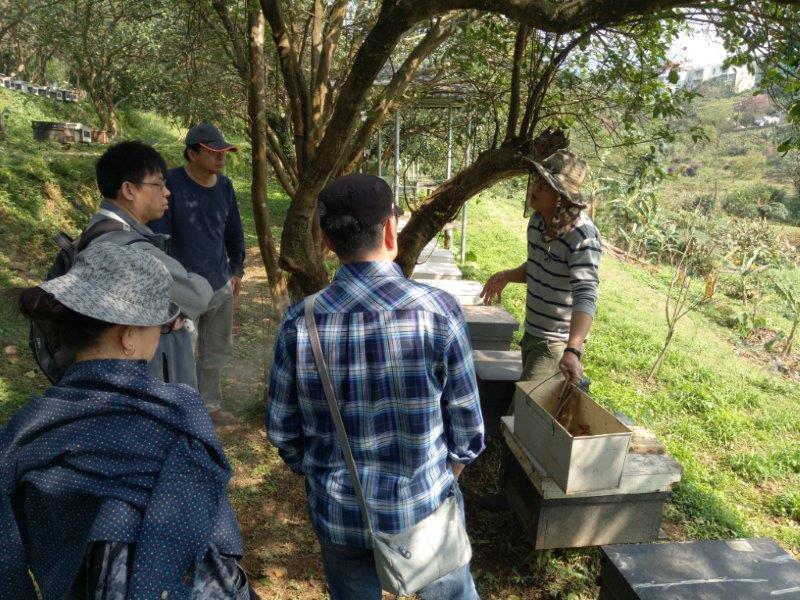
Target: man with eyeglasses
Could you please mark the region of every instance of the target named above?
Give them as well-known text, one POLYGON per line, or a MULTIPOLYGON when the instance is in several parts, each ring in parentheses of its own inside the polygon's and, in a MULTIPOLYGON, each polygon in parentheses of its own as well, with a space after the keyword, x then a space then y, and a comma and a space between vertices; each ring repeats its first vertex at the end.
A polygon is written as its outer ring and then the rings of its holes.
POLYGON ((197 334, 196 358, 198 387, 214 423, 219 426, 234 425, 236 421, 232 414, 222 409, 221 370, 233 354, 233 330, 234 298, 240 293, 245 254, 244 235, 235 193, 230 179, 222 175, 228 153, 237 151, 236 147, 225 140, 221 132, 212 124, 202 123, 190 129, 185 138, 184 158, 188 161, 185 166, 171 169, 166 173, 166 183, 171 194, 170 205, 163 217, 150 224, 153 230, 170 236, 170 255, 179 260, 184 267, 205 277, 212 286, 214 293, 208 307, 196 320, 197 334))
POLYGON ((99 159, 95 168, 98 187, 103 197, 99 210, 89 222, 83 234, 93 231, 89 245, 102 241, 133 247, 149 253, 159 259, 168 269, 173 279, 170 298, 181 310, 181 315, 170 328, 165 327, 157 351, 150 365, 150 373, 158 379, 171 383, 184 383, 197 389, 197 378, 190 331, 184 327, 184 318, 197 319, 207 308, 214 292, 205 278, 184 268, 179 261, 168 255, 168 236, 154 232, 145 224, 162 216, 168 207, 170 194, 165 181, 166 163, 157 150, 139 141, 127 141, 112 146, 99 159))

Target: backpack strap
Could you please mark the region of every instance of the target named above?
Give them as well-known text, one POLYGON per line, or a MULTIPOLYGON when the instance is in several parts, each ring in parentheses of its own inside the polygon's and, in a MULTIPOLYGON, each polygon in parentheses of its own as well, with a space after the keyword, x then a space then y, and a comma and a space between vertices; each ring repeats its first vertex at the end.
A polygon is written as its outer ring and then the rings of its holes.
POLYGON ((54 241, 62 250, 67 252, 71 252, 73 248, 74 240, 69 236, 65 233, 60 231, 53 237, 54 241))
MULTIPOLYGON (((118 221, 114 219, 103 219, 88 227, 79 237, 75 248, 76 254, 82 252, 93 240, 107 233, 114 231, 119 231, 123 229, 123 225, 118 221)), ((55 242, 60 244, 58 238, 55 242)))

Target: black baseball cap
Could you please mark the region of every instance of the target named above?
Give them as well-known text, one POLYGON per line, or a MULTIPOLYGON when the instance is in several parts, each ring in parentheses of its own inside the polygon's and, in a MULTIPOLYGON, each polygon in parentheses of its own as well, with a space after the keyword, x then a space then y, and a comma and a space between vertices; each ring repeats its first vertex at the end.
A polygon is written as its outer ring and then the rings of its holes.
POLYGON ((200 123, 189 130, 185 138, 185 145, 190 146, 195 144, 199 144, 209 150, 220 152, 228 151, 235 152, 238 150, 236 146, 226 141, 219 129, 212 125, 207 123, 200 123))
POLYGON ((337 178, 326 185, 320 193, 318 198, 321 225, 324 231, 336 228, 334 224, 342 221, 336 217, 350 217, 362 227, 368 227, 382 223, 392 215, 399 216, 403 214, 403 210, 394 201, 391 188, 384 180, 374 175, 360 174, 352 174, 337 178))

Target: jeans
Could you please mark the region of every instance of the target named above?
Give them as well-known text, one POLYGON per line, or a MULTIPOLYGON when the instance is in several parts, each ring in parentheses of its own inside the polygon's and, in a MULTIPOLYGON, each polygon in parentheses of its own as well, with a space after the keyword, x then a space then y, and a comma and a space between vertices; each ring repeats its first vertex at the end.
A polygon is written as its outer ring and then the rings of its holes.
MULTIPOLYGON (((321 542, 322 561, 328 586, 333 600, 381 600, 381 588, 374 562, 372 550, 321 542)), ((480 600, 468 564, 425 586, 416 593, 423 600, 480 600)), ((463 497, 456 483, 454 489, 463 520, 464 514, 463 497)))

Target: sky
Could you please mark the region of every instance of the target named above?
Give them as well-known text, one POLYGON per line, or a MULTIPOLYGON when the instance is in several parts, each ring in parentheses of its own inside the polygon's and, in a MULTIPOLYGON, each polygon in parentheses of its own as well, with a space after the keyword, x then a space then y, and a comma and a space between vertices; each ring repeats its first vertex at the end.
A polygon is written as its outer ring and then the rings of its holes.
POLYGON ((695 26, 691 32, 683 33, 675 42, 670 49, 671 58, 688 66, 696 66, 717 65, 722 63, 727 54, 720 40, 712 29, 703 28, 695 26))

